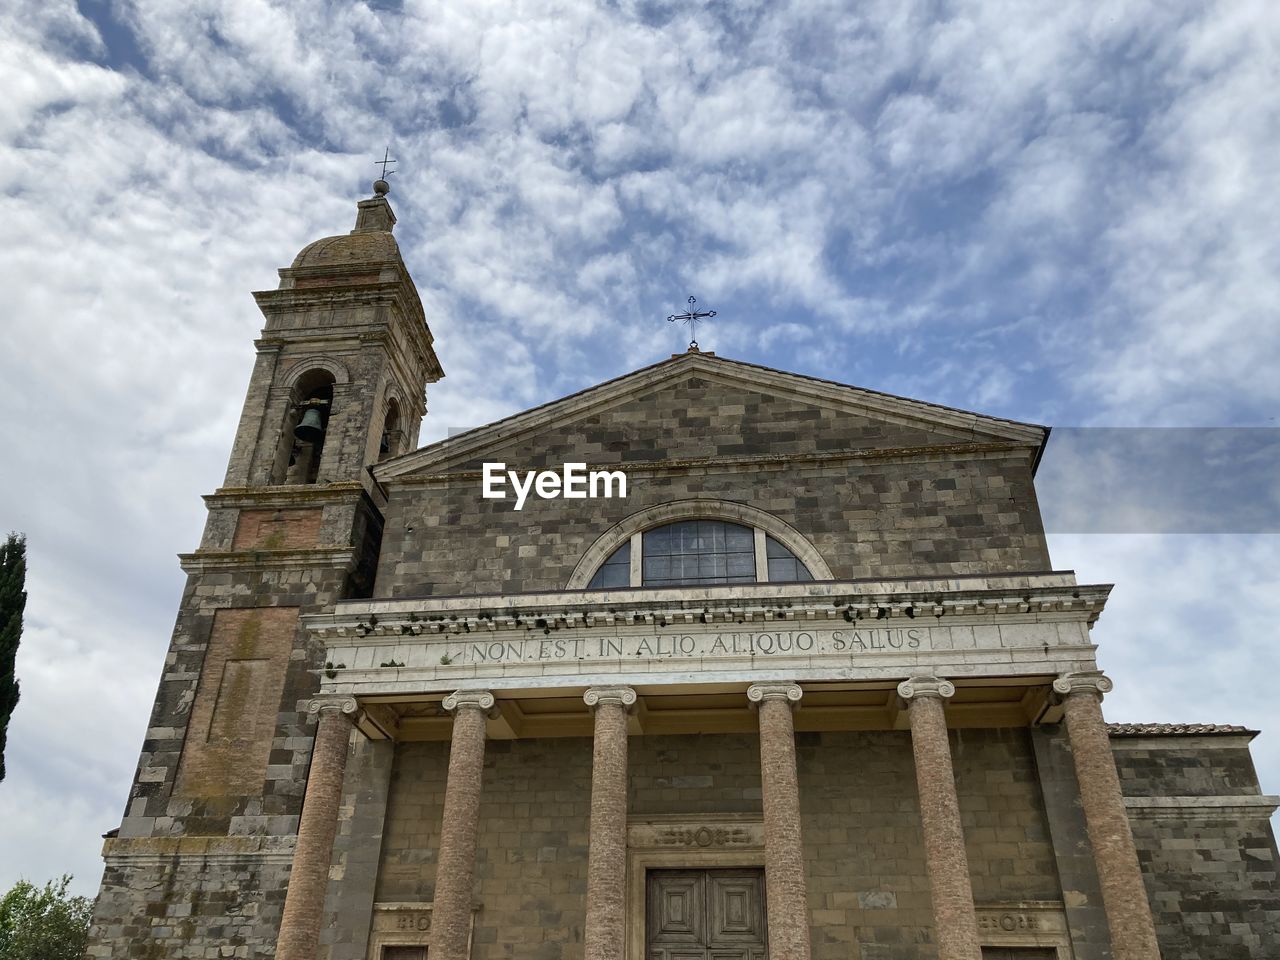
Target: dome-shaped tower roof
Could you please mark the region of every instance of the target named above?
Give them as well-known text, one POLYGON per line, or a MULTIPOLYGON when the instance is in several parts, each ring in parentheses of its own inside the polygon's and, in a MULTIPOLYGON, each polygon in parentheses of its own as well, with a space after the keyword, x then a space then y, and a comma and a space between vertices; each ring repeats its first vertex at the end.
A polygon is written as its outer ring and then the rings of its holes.
POLYGON ((398 245, 392 233, 397 220, 386 198, 388 187, 384 180, 375 182, 375 197, 359 202, 355 229, 348 234, 322 238, 307 245, 298 254, 291 265, 293 269, 401 262, 398 245))
POLYGON ((390 231, 367 231, 322 238, 309 244, 300 251, 292 263, 293 268, 299 268, 367 263, 380 263, 400 260, 400 254, 397 242, 390 231))

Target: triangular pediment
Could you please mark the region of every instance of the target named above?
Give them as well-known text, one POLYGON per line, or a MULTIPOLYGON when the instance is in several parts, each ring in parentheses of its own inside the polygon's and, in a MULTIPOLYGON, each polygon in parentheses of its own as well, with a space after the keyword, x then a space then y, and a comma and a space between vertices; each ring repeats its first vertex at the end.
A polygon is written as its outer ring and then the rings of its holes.
POLYGON ((375 467, 375 475, 384 482, 416 475, 478 469, 482 462, 499 460, 524 469, 555 467, 566 461, 586 461, 592 466, 636 464, 641 462, 835 454, 850 451, 915 449, 974 443, 1025 444, 1037 456, 1049 432, 1045 427, 987 416, 699 353, 687 353, 560 399, 430 445, 375 467))

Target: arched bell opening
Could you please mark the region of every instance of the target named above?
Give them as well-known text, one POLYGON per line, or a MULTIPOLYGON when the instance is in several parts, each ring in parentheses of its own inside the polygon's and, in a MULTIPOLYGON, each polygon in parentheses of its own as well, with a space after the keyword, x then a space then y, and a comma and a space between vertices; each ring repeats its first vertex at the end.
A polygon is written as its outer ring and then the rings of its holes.
POLYGON ((387 403, 387 407, 377 455, 378 462, 397 456, 403 452, 404 438, 400 420, 400 411, 398 401, 394 398, 390 398, 387 403))
POLYGON ((290 406, 281 436, 281 450, 287 450, 287 459, 276 467, 283 475, 283 482, 287 484, 314 484, 318 477, 323 449, 332 414, 334 376, 327 370, 312 370, 296 379, 292 390, 290 406))

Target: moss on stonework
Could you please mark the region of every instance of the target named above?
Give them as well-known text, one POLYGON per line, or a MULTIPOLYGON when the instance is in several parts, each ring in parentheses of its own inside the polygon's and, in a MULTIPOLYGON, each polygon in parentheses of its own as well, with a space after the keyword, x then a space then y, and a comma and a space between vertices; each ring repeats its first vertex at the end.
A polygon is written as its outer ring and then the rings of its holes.
POLYGON ((228 659, 251 659, 256 657, 261 634, 261 614, 257 611, 252 611, 245 619, 237 632, 232 654, 228 659))

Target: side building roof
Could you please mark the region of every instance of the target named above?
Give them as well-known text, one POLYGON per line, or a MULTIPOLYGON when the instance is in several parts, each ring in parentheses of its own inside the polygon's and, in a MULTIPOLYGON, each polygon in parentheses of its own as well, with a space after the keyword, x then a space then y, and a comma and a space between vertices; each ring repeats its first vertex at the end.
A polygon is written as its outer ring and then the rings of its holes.
POLYGON ((1222 724, 1166 723, 1108 723, 1107 727, 1109 735, 1113 737, 1190 736, 1241 735, 1256 736, 1259 732, 1243 726, 1222 724))

